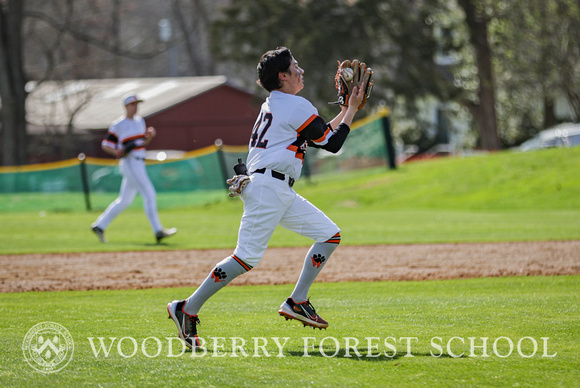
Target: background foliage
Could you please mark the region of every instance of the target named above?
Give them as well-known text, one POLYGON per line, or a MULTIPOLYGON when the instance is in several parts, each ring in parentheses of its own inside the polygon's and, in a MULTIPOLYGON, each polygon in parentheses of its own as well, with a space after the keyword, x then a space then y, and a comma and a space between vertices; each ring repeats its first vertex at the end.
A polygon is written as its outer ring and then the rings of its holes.
POLYGON ((26 80, 205 75, 225 74, 232 83, 257 91, 255 69, 258 58, 265 51, 280 45, 289 46, 306 71, 307 88, 304 92, 327 116, 326 103, 335 99, 332 76, 336 68, 336 59, 362 58, 376 70, 374 98, 368 108, 385 103, 392 108, 396 136, 425 150, 445 139, 440 133, 447 130, 459 137, 459 147, 480 146, 483 123, 491 118, 503 147, 516 145, 542 129, 561 121, 577 121, 580 117, 580 4, 575 0, 518 1, 494 0, 283 0, 279 1, 181 0, 93 0, 82 2, 67 0, 4 1, 0 14, 7 26, 22 26, 3 39, 1 58, 12 58, 16 68, 0 60, 0 72, 6 81, 3 89, 2 164, 22 164, 27 144, 18 134, 22 129, 24 99, 13 91, 23 89, 26 80), (171 22, 172 34, 168 40, 160 39, 158 23, 164 19, 171 22), (481 114, 483 107, 494 109, 496 118, 481 114), (21 56, 24 76, 14 77, 21 56), (476 32, 468 20, 479 21, 481 29, 476 32), (493 87, 494 95, 481 94, 482 88, 493 87), (7 112, 12 108, 21 110, 16 116, 7 112))

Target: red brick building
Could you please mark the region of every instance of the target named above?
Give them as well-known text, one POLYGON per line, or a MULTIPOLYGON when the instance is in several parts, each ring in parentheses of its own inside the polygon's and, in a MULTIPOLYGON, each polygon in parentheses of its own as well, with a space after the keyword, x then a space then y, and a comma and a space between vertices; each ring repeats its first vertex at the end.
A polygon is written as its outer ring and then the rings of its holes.
POLYGON ((138 114, 145 118, 147 125, 156 127, 157 136, 149 145, 149 150, 170 150, 189 151, 213 145, 217 139, 222 139, 224 145, 247 145, 252 128, 264 96, 258 96, 229 84, 224 76, 209 77, 189 77, 167 78, 83 80, 41 83, 37 88, 33 83, 29 84, 30 93, 27 102, 28 129, 32 147, 42 152, 35 152, 31 162, 39 162, 71 158, 82 152, 89 156, 108 157, 100 148, 100 143, 111 123, 124 114, 122 99, 125 94, 135 91, 144 101, 140 106, 138 114))

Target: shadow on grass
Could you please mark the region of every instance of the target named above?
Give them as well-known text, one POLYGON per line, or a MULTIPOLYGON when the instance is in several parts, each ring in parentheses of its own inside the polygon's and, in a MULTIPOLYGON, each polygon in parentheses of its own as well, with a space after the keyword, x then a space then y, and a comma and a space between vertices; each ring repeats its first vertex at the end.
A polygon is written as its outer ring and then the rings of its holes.
MULTIPOLYGON (((463 355, 454 357, 444 353, 440 355, 436 355, 426 352, 398 352, 395 354, 388 353, 384 351, 379 352, 375 349, 370 350, 367 348, 356 348, 357 353, 353 348, 345 349, 347 348, 333 349, 329 349, 325 350, 308 349, 302 351, 288 350, 281 353, 285 357, 299 357, 303 358, 314 357, 349 359, 355 361, 386 362, 395 361, 401 358, 423 357, 442 358, 466 358, 463 355)), ((196 348, 196 350, 188 349, 184 353, 191 353, 194 351, 201 356, 210 357, 232 357, 232 352, 227 350, 223 350, 216 352, 210 348, 196 348)), ((268 356, 261 353, 260 357, 265 357, 280 358, 278 351, 271 351, 268 356)), ((246 349, 246 355, 238 353, 238 356, 245 357, 256 357, 250 349, 246 349)))
MULTIPOLYGON (((299 351, 288 351, 287 354, 294 357, 309 357, 340 358, 349 359, 357 361, 372 361, 376 362, 393 361, 403 358, 422 357, 445 358, 454 358, 447 354, 435 355, 424 352, 398 352, 395 354, 383 351, 380 352, 375 349, 370 350, 367 348, 356 348, 358 355, 352 348, 348 350, 344 348, 338 349, 319 350, 299 351)), ((455 357, 456 358, 462 358, 465 356, 455 357)))

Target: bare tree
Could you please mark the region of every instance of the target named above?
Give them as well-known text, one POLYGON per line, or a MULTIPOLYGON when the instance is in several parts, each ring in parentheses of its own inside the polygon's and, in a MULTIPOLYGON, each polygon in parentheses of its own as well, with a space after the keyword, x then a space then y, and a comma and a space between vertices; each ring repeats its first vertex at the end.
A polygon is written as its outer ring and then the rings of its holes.
POLYGON ((495 106, 496 99, 495 92, 496 88, 495 83, 491 49, 488 34, 488 23, 489 21, 482 8, 482 3, 477 0, 459 0, 459 5, 464 9, 466 23, 469 29, 470 41, 473 46, 475 53, 479 83, 477 95, 478 100, 468 102, 467 105, 479 129, 480 140, 482 148, 488 150, 497 150, 501 148, 497 127, 497 118, 495 106))
MULTIPOLYGON (((198 23, 193 22, 192 25, 188 24, 184 10, 183 4, 182 6, 179 0, 172 0, 172 7, 173 15, 183 35, 186 49, 191 67, 191 71, 193 75, 200 75, 209 74, 208 70, 204 69, 201 56, 198 54, 200 41, 196 37, 195 29, 199 29, 198 23)), ((193 5, 197 10, 199 12, 193 12, 193 16, 201 22, 205 24, 207 20, 203 5, 197 1, 193 1, 193 5), (201 13, 201 17, 196 17, 197 13, 201 13)))
POLYGON ((27 144, 25 114, 25 102, 26 98, 25 85, 26 81, 23 68, 22 37, 23 2, 19 0, 0 0, 0 96, 2 103, 1 121, 2 125, 1 139, 2 165, 18 165, 27 162, 27 144))
MULTIPOLYGON (((62 62, 55 57, 65 55, 67 43, 80 43, 86 47, 93 47, 102 52, 111 54, 115 59, 124 58, 136 60, 145 60, 153 58, 166 51, 174 42, 163 44, 157 40, 157 27, 155 23, 145 31, 133 29, 147 38, 141 39, 132 39, 127 42, 121 40, 121 0, 114 0, 112 9, 94 1, 80 4, 86 7, 103 7, 99 12, 87 12, 80 15, 76 12, 79 2, 68 0, 37 1, 32 0, 0 0, 0 96, 2 100, 1 164, 6 165, 20 165, 28 162, 25 103, 26 99, 25 87, 27 80, 24 67, 23 48, 23 34, 25 21, 34 21, 43 26, 44 34, 37 34, 37 42, 43 55, 35 60, 45 63, 40 78, 49 79, 70 78, 71 70, 60 76, 56 73, 57 63, 62 62), (98 27, 97 31, 90 28, 91 24, 98 27)), ((142 3, 128 0, 125 5, 133 11, 139 7, 142 3)), ((83 60, 85 56, 73 51, 71 55, 77 60, 83 60)), ((114 74, 118 74, 119 62, 112 66, 114 74)), ((103 71, 95 65, 95 71, 103 71)))

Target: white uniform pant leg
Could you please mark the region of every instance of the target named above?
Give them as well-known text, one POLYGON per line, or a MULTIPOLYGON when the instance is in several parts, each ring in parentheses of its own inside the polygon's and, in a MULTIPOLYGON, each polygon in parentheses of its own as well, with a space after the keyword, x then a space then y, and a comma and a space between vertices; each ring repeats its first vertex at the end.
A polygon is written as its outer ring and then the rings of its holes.
POLYGON ((250 266, 255 267, 261 259, 267 247, 268 243, 280 220, 294 200, 295 192, 289 188, 288 184, 283 181, 261 174, 253 174, 251 183, 243 190, 241 197, 244 203, 244 209, 238 234, 238 240, 234 255, 250 266))
POLYGON ((320 243, 328 240, 341 231, 336 224, 320 210, 306 199, 297 193, 292 203, 278 224, 287 229, 320 243))
POLYGON ((95 224, 97 226, 104 230, 108 227, 111 222, 124 210, 132 203, 137 193, 137 187, 133 184, 131 180, 124 176, 121 185, 119 195, 98 218, 95 224))
POLYGON ((133 158, 129 156, 122 160, 121 170, 123 174, 137 190, 143 199, 144 210, 154 233, 155 233, 163 229, 158 215, 155 189, 150 179, 147 174, 144 161, 133 158))

